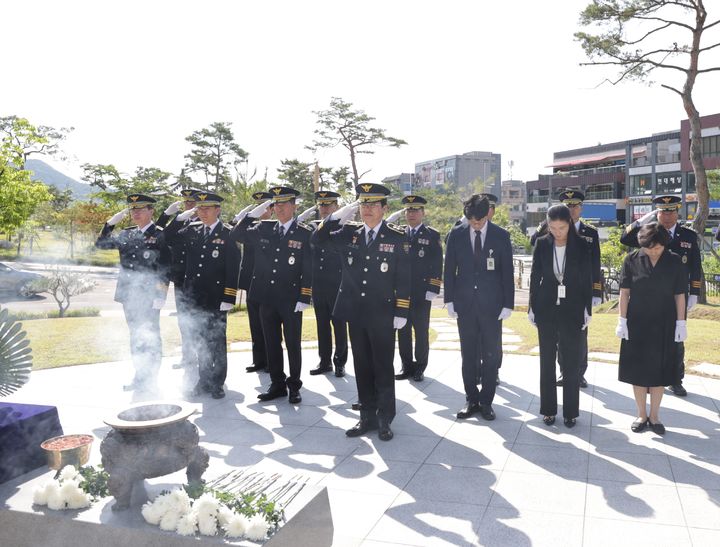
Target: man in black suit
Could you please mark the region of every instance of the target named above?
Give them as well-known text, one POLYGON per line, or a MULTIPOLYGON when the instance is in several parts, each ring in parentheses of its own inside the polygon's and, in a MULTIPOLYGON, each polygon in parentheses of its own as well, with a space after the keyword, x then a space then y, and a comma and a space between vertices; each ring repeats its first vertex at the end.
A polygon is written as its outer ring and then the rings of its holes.
POLYGON ((402 200, 407 226, 399 228, 404 232, 409 243, 411 270, 411 288, 409 321, 398 333, 399 350, 403 371, 395 376, 396 381, 411 378, 415 381, 422 381, 429 357, 429 326, 431 302, 439 293, 441 285, 442 267, 442 250, 439 231, 424 225, 426 198, 414 195, 406 195, 402 200), (415 334, 414 360, 413 357, 413 329, 415 334))
MULTIPOLYGON (((669 247, 671 251, 679 255, 686 268, 688 275, 688 286, 687 307, 688 312, 696 305, 702 284, 702 262, 697 233, 690 228, 684 227, 678 222, 679 210, 682 204, 681 197, 674 195, 662 195, 653 199, 656 210, 629 225, 619 241, 623 244, 632 247, 638 247, 637 234, 641 226, 646 223, 657 220, 670 234, 672 238, 669 247)), ((680 342, 678 354, 678 367, 680 371, 680 383, 669 387, 676 396, 687 396, 687 392, 681 381, 684 376, 684 343, 680 342)))
POLYGON ((260 312, 266 347, 271 383, 267 391, 257 396, 262 401, 268 401, 289 395, 288 399, 291 404, 299 404, 302 399, 300 394, 302 357, 301 350, 302 311, 310 305, 312 293, 312 261, 310 247, 311 228, 295 221, 297 189, 285 186, 278 186, 269 189, 272 199, 252 209, 233 229, 234 237, 245 244, 253 245, 255 262, 249 293, 251 299, 260 302, 260 312), (276 220, 258 221, 272 203, 276 220), (283 334, 288 354, 289 376, 285 374, 282 344, 283 334))
MULTIPOLYGON (((334 365, 335 377, 343 377, 345 373, 345 366, 348 355, 348 338, 346 321, 332 317, 333 310, 339 289, 342 275, 342 267, 340 254, 323 246, 312 245, 313 266, 312 287, 312 298, 316 319, 320 362, 315 369, 310 370, 310 375, 317 375, 332 371, 334 365), (333 356, 333 333, 335 340, 335 351, 333 356)), ((315 226, 338 209, 338 200, 341 195, 336 192, 322 190, 315 193, 316 205, 320 220, 314 221, 315 226)))
MULTIPOLYGON (((599 235, 597 229, 581 221, 582 208, 585 197, 583 193, 577 190, 564 190, 559 196, 561 203, 567 205, 570 211, 575 230, 582 240, 587 244, 591 257, 592 279, 592 306, 594 307, 600 304, 602 299, 601 270, 599 235)), ((580 340, 582 356, 579 373, 579 384, 581 388, 587 388, 588 384, 585 376, 588 366, 588 357, 587 334, 589 329, 584 329, 580 340)), ((558 362, 561 373, 555 385, 563 386, 563 362, 564 358, 562 352, 558 351, 558 362)))
POLYGON ((160 309, 164 306, 167 292, 170 261, 170 254, 162 229, 152 222, 155 198, 137 193, 127 196, 128 207, 107 220, 95 244, 99 249, 117 249, 120 257, 120 266, 114 300, 122 304, 130 336, 130 345, 135 373, 131 383, 124 386, 124 390, 153 390, 156 386, 157 373, 162 357, 162 349, 159 320, 160 309), (135 226, 123 230, 118 234, 112 234, 115 226, 129 214, 135 226))
POLYGON ((410 277, 409 244, 404 233, 386 224, 383 219, 387 209, 387 200, 390 190, 385 186, 367 183, 356 186, 362 225, 347 224, 357 211, 358 204, 347 205, 323 221, 313 235, 313 243, 318 246, 332 248, 341 254, 343 270, 341 284, 333 313, 334 317, 348 322, 361 414, 360 421, 345 433, 350 437, 359 436, 377 428, 380 440, 388 441, 394 437, 390 425, 395 415, 394 356, 395 330, 406 326, 410 306, 410 277))
MULTIPOLYGON (((178 327, 181 335, 181 359, 179 363, 174 364, 172 368, 183 368, 189 370, 197 366, 197 353, 194 339, 196 335, 193 331, 193 322, 187 300, 183 292, 186 264, 186 255, 185 246, 181 244, 170 247, 171 256, 170 279, 173 285, 178 327)), ((183 189, 180 193, 182 199, 173 203, 161 214, 155 224, 164 229, 174 218, 177 214, 181 214, 180 209, 184 212, 194 209, 196 204, 195 199, 196 190, 190 189, 183 189)), ((184 221, 185 227, 197 217, 193 217, 184 221)))
MULTIPOLYGON (((238 288, 246 292, 246 302, 251 338, 253 364, 246 367, 246 372, 267 372, 267 354, 260 312, 260 303, 250 298, 249 293, 255 262, 255 252, 253 246, 247 242, 243 246, 243 256, 240 268, 240 274, 238 288)), ((259 191, 252 194, 254 203, 236 217, 238 222, 244 218, 250 209, 272 199, 270 192, 259 191)), ((272 205, 260 216, 258 220, 269 220, 272 215, 272 205)))
POLYGON ((465 419, 478 411, 485 420, 494 420, 495 414, 491 405, 495 394, 502 335, 502 321, 510 316, 514 305, 514 294, 512 248, 509 232, 487 221, 489 206, 487 197, 475 194, 464 203, 464 213, 469 225, 455 226, 448 237, 445 259, 444 286, 444 297, 450 317, 457 317, 461 344, 463 380, 468 404, 456 414, 458 418, 465 419), (476 382, 478 357, 478 351, 482 352, 482 390, 478 390, 476 382))

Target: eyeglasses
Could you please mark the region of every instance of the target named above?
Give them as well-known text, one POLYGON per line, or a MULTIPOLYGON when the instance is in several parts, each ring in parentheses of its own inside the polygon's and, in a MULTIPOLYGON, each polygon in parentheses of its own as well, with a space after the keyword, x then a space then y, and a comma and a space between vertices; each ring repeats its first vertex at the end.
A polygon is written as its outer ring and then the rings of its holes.
POLYGON ((362 208, 369 209, 382 207, 380 202, 364 202, 360 204, 361 209, 362 208))

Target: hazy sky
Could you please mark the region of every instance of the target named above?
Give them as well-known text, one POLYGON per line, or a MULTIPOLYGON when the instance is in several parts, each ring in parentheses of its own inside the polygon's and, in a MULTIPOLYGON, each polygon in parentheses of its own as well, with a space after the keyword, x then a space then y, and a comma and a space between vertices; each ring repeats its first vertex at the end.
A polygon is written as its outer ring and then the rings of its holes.
MULTIPOLYGON (((282 158, 316 159, 303 147, 312 141, 315 117, 311 111, 326 108, 332 95, 343 97, 377 118, 376 124, 410 144, 400 149, 383 149, 361 159, 361 169, 373 169, 363 181, 414 170, 415 162, 475 150, 489 150, 503 155, 503 178, 509 178, 507 161, 514 160, 513 178, 528 180, 548 171, 553 152, 677 129, 685 116, 679 97, 656 86, 629 84, 595 87, 613 70, 578 66, 585 56, 572 35, 578 28, 578 13, 590 0, 360 1, 149 1, 53 1, 2 2, 0 9, 5 47, 0 95, 0 115, 20 114, 37 124, 76 127, 66 148, 76 158, 74 175, 80 163, 112 163, 127 173, 139 165, 179 172, 189 149, 184 137, 214 121, 232 121, 237 142, 250 153, 250 168, 268 169, 271 180, 282 158)), ((701 77, 696 87, 696 102, 702 114, 720 113, 719 75, 701 77)), ((349 165, 344 152, 324 151, 317 156, 322 166, 349 165)))

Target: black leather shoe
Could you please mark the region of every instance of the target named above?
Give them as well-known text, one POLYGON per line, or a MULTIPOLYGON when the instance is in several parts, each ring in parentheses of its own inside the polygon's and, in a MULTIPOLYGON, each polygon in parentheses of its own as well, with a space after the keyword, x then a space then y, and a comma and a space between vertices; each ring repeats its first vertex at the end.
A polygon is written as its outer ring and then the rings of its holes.
POLYGON ((571 428, 575 426, 576 424, 576 418, 565 418, 564 420, 564 424, 567 428, 571 428))
POLYGON ((555 422, 556 421, 556 417, 554 416, 544 416, 543 419, 543 423, 548 426, 552 426, 555 422))
POLYGON ((246 372, 256 372, 265 371, 267 370, 266 366, 253 364, 253 365, 246 367, 246 372))
POLYGON ((351 437, 357 437, 363 435, 369 431, 374 430, 379 428, 377 422, 372 422, 368 420, 360 420, 356 425, 346 431, 346 436, 351 437))
POLYGON ((649 421, 647 418, 637 418, 631 425, 631 430, 637 433, 641 432, 647 428, 649 421))
POLYGON ((225 393, 223 387, 216 387, 218 388, 213 388, 211 392, 211 397, 214 399, 221 399, 225 397, 225 393))
POLYGON ((588 383, 583 375, 580 377, 579 386, 581 388, 586 388, 588 387, 588 383))
POLYGON ((351 409, 354 411, 360 411, 362 407, 361 403, 357 402, 353 403, 352 402, 351 409))
POLYGON ((648 418, 648 424, 650 428, 655 434, 660 435, 664 435, 666 431, 664 426, 661 422, 656 423, 652 423, 648 418))
POLYGON ((494 420, 496 416, 490 404, 486 404, 488 405, 480 405, 480 413, 483 419, 490 421, 494 420))
POLYGON ((563 375, 559 376, 556 382, 556 386, 562 387, 564 382, 563 379, 563 375))
POLYGON ((292 404, 299 404, 302 400, 299 390, 297 390, 291 389, 289 393, 289 403, 292 404))
POLYGON ((261 393, 257 396, 260 401, 269 401, 278 398, 284 397, 288 395, 286 388, 277 389, 271 387, 267 392, 261 393))
POLYGON ((670 386, 670 388, 674 395, 679 396, 687 396, 687 391, 682 384, 682 383, 670 386))
POLYGON ((381 419, 378 429, 379 429, 378 434, 379 439, 383 441, 388 441, 392 439, 394 435, 390 427, 390 424, 382 420, 381 419))
POLYGON ((415 372, 412 377, 412 380, 416 382, 422 382, 424 379, 424 373, 420 371, 416 372, 415 372))
POLYGON ((333 369, 332 365, 327 365, 319 364, 316 368, 312 369, 309 371, 310 375, 317 375, 332 371, 333 369))
POLYGON ((455 415, 459 419, 466 419, 473 415, 481 410, 479 403, 468 403, 455 415))
POLYGON ((336 377, 340 378, 345 376, 345 365, 337 365, 336 364, 334 373, 335 377, 336 377))
POLYGON ((404 370, 399 374, 394 375, 395 380, 404 380, 408 379, 413 376, 411 375, 413 374, 409 372, 404 370))

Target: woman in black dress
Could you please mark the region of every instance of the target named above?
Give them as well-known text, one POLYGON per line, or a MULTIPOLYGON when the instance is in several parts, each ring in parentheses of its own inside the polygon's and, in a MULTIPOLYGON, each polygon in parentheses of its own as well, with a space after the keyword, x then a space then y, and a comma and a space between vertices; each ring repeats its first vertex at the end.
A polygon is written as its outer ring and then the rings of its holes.
POLYGON ((553 425, 557 411, 557 392, 555 370, 558 347, 564 358, 563 410, 564 424, 568 427, 573 427, 579 414, 579 371, 582 354, 582 330, 586 328, 590 321, 592 293, 591 259, 588 246, 573 227, 569 208, 563 204, 550 207, 547 213, 548 234, 538 238, 534 249, 531 275, 528 318, 532 324, 537 326, 540 350, 540 412, 546 425, 553 425))
POLYGON ((669 250, 670 235, 664 228, 656 223, 649 223, 642 227, 638 233, 639 249, 629 253, 625 258, 621 271, 619 308, 620 312, 616 334, 622 339, 619 364, 619 380, 633 385, 634 394, 637 406, 637 418, 631 425, 632 432, 640 432, 649 426, 656 434, 664 434, 665 429, 659 418, 659 409, 665 385, 676 385, 680 379, 677 364, 678 342, 684 341, 687 336, 685 316, 685 292, 687 288, 687 273, 679 256, 669 250), (648 416, 646 401, 650 392, 650 412, 648 416))

